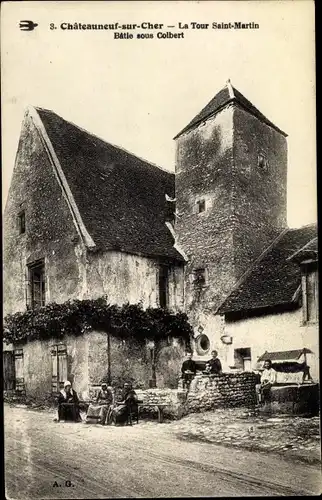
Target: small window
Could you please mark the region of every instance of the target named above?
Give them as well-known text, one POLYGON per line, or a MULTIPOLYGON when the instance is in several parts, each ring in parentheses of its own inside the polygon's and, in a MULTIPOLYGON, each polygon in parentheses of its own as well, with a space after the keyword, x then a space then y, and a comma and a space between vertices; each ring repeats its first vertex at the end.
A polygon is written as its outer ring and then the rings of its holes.
POLYGON ((25 223, 25 211, 23 211, 19 213, 18 218, 17 224, 18 222, 18 228, 19 234, 21 234, 25 233, 25 228, 26 230, 25 223))
POLYGON ((167 265, 160 265, 159 270, 159 304, 161 308, 167 308, 168 306, 168 274, 169 270, 167 265))
POLYGON ((234 364, 235 368, 236 368, 243 371, 251 371, 251 349, 249 348, 242 348, 238 349, 234 349, 234 364))
POLYGON ((201 213, 205 212, 206 208, 206 203, 205 199, 201 199, 196 202, 197 206, 197 212, 198 214, 201 213))
POLYGON ((196 339, 196 350, 199 355, 203 355, 208 353, 210 348, 210 341, 207 335, 203 334, 200 334, 196 339))
POLYGON ((261 152, 258 156, 258 167, 266 171, 268 168, 268 161, 266 156, 262 153, 261 152))
POLYGON ((195 288, 199 288, 205 286, 206 284, 206 269, 204 268, 201 268, 194 270, 194 279, 193 281, 195 288))

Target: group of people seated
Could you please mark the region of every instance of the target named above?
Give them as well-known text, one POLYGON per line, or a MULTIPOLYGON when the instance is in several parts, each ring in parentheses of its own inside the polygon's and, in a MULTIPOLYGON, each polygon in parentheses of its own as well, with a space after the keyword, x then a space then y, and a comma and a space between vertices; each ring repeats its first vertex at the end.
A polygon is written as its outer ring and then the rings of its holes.
MULTIPOLYGON (((130 383, 124 383, 124 385, 119 398, 115 398, 115 394, 113 388, 102 382, 101 388, 97 394, 96 401, 90 404, 87 410, 86 417, 86 422, 96 421, 102 425, 108 425, 112 423, 117 424, 122 424, 127 422, 130 414, 137 414, 138 408, 138 401, 137 396, 130 383)), ((70 381, 64 382, 64 389, 60 391, 58 399, 58 422, 67 421, 82 422, 80 411, 80 402, 77 393, 72 387, 70 381)))
MULTIPOLYGON (((188 352, 186 355, 186 359, 183 363, 181 368, 183 384, 183 388, 189 388, 191 382, 196 374, 197 368, 196 362, 192 360, 192 353, 188 352)), ((222 372, 222 366, 220 361, 218 357, 218 353, 215 349, 211 353, 211 359, 206 362, 204 373, 212 375, 220 375, 222 372)))

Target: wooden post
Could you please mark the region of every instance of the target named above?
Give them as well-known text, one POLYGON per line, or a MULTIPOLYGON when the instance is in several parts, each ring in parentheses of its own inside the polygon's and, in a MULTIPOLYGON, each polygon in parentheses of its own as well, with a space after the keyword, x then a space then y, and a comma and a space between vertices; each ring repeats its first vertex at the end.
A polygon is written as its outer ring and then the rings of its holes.
POLYGON ((110 335, 111 334, 107 333, 107 352, 108 370, 108 383, 110 386, 111 382, 111 350, 110 339, 110 335))

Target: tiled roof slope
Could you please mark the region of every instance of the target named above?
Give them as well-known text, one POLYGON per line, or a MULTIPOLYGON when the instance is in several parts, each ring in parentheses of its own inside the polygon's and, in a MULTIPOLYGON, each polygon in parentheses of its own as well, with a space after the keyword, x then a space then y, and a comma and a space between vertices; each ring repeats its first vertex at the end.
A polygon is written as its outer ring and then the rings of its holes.
POLYGON ((318 239, 314 238, 305 245, 300 249, 293 254, 289 259, 292 260, 299 262, 303 261, 307 259, 316 259, 318 255, 318 239))
POLYGON ((174 137, 174 139, 178 138, 182 134, 195 126, 210 116, 220 111, 223 107, 232 102, 235 102, 265 123, 279 132, 286 136, 286 134, 277 127, 269 120, 246 98, 236 89, 231 85, 229 83, 231 91, 229 91, 229 86, 227 85, 220 91, 215 96, 190 122, 185 128, 174 137))
POLYGON ((233 291, 219 309, 220 313, 243 311, 271 307, 284 304, 291 304, 293 297, 301 282, 300 268, 297 262, 288 258, 317 236, 317 231, 316 225, 312 224, 298 229, 289 229, 263 257, 239 287, 233 291))
POLYGON ((166 216, 166 206, 165 195, 174 196, 175 188, 174 175, 94 136, 71 123, 66 121, 51 111, 36 108, 57 156, 86 228, 93 239, 98 249, 105 250, 116 249, 130 253, 184 260, 173 246, 173 237, 165 224, 166 216))

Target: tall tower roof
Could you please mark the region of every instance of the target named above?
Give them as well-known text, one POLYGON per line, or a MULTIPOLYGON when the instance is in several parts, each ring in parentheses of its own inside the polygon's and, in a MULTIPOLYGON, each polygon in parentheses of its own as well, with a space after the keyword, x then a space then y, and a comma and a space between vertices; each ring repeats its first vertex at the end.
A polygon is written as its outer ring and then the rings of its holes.
POLYGON ((280 129, 268 119, 247 99, 236 89, 231 84, 230 80, 228 80, 224 88, 218 92, 204 108, 191 120, 189 124, 180 131, 173 139, 176 139, 185 132, 193 128, 201 122, 208 118, 209 116, 214 115, 220 111, 226 106, 232 102, 236 103, 251 114, 286 137, 288 135, 280 129))

